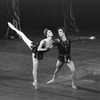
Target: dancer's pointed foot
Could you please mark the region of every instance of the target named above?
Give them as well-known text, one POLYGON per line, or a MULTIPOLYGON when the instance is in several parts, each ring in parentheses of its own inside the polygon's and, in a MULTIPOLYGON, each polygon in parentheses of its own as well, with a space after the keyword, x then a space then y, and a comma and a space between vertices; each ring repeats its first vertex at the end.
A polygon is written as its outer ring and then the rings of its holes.
POLYGON ((16 29, 13 24, 12 25, 9 21, 8 23, 8 26, 13 30, 15 30, 16 29))
POLYGON ((73 89, 77 89, 77 86, 74 84, 72 84, 72 87, 73 89))
POLYGON ((48 80, 47 84, 54 83, 56 81, 53 79, 49 81, 48 80))
POLYGON ((37 89, 37 82, 33 82, 32 84, 34 85, 36 91, 37 89))

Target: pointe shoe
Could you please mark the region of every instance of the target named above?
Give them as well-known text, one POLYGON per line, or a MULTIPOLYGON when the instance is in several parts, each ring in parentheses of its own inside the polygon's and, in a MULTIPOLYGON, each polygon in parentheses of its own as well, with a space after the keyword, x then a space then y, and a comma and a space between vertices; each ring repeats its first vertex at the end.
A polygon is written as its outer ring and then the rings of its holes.
POLYGON ((74 89, 77 89, 77 86, 76 85, 72 85, 73 90, 74 89))
POLYGON ((48 84, 56 82, 54 81, 56 80, 51 80, 46 83, 48 84))
POLYGON ((35 88, 36 91, 37 89, 37 84, 38 83, 34 82, 32 83, 35 88))

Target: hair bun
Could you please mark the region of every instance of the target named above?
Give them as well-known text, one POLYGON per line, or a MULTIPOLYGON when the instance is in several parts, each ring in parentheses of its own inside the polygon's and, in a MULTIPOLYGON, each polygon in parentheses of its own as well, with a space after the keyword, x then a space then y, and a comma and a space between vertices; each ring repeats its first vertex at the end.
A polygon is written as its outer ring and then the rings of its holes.
POLYGON ((44 35, 46 35, 48 30, 46 27, 43 31, 44 35))

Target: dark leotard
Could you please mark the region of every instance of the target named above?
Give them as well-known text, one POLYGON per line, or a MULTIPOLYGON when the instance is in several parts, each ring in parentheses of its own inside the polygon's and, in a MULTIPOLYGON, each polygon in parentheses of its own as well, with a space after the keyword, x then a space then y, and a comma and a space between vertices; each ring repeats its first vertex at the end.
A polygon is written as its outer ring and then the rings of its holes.
POLYGON ((71 60, 70 51, 71 44, 70 43, 70 39, 69 41, 68 37, 66 41, 62 41, 61 39, 56 39, 56 41, 54 43, 55 46, 57 46, 59 52, 58 59, 59 61, 64 62, 68 62, 68 59, 71 60))
MULTIPOLYGON (((43 55, 46 51, 47 52, 47 50, 45 51, 37 51, 37 49, 39 45, 39 44, 32 43, 31 49, 32 47, 32 53, 36 54, 33 56, 39 60, 42 60, 43 59, 43 55)), ((43 47, 44 49, 44 44, 43 47)))
POLYGON ((70 55, 71 49, 71 43, 75 41, 85 40, 89 40, 89 37, 80 36, 78 37, 70 37, 70 40, 69 37, 66 36, 66 40, 64 41, 63 41, 59 38, 55 40, 54 45, 57 46, 59 52, 58 59, 59 61, 64 62, 68 62, 68 59, 71 60, 71 53, 70 55))

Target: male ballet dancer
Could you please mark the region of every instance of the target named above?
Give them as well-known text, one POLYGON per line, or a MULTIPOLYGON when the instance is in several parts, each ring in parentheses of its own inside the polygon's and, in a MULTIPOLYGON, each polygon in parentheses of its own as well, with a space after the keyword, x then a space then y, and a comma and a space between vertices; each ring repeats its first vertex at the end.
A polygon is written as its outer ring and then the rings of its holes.
POLYGON ((32 55, 33 67, 33 73, 32 71, 34 81, 33 84, 35 87, 36 90, 37 88, 37 70, 39 62, 39 61, 43 59, 43 54, 48 51, 53 47, 52 42, 53 44, 52 36, 53 38, 53 34, 52 31, 48 29, 44 29, 44 31, 43 31, 45 36, 48 37, 40 41, 40 43, 38 44, 35 43, 26 37, 24 33, 15 28, 10 22, 8 22, 8 26, 17 33, 28 46, 31 50, 32 51, 32 55))
POLYGON ((88 40, 87 39, 93 40, 96 38, 93 36, 89 37, 85 37, 83 36, 74 38, 73 40, 69 39, 67 35, 65 35, 65 31, 63 27, 59 27, 61 28, 58 28, 58 34, 59 38, 57 39, 56 40, 54 43, 55 46, 57 46, 59 53, 56 65, 56 67, 53 77, 50 81, 47 82, 47 84, 52 83, 54 83, 56 78, 57 78, 57 75, 60 70, 64 64, 65 62, 70 69, 72 74, 71 73, 72 81, 72 87, 73 89, 77 89, 77 86, 75 84, 76 74, 74 62, 72 60, 70 52, 71 46, 71 42, 79 40, 86 40, 84 39, 88 40))

